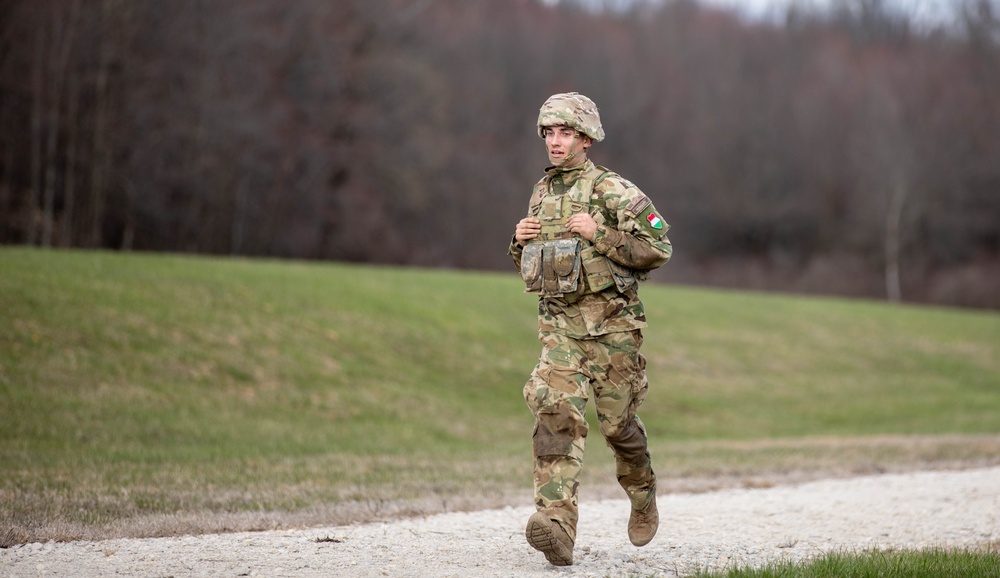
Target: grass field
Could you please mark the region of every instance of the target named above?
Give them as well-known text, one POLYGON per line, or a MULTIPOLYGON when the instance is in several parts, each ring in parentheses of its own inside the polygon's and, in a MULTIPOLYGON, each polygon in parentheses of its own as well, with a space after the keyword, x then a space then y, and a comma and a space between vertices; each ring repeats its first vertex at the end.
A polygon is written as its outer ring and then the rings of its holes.
POLYGON ((808 563, 785 562, 768 565, 762 568, 737 568, 724 573, 709 572, 696 574, 694 578, 995 578, 1000 575, 1000 552, 995 550, 983 551, 930 549, 925 551, 901 550, 871 550, 857 553, 841 552, 827 553, 808 563))
MULTIPOLYGON (((317 263, 0 248, 0 545, 30 540, 262 528, 301 523, 326 523, 412 511, 496 505, 530 495, 530 418, 520 390, 538 355, 534 297, 523 293, 517 275, 317 263)), ((648 285, 642 290, 651 324, 644 346, 652 390, 642 411, 658 473, 666 488, 732 483, 765 484, 776 478, 1000 463, 1000 313, 890 305, 879 303, 648 285)), ((594 428, 584 483, 605 488, 613 483, 611 458, 594 428)))

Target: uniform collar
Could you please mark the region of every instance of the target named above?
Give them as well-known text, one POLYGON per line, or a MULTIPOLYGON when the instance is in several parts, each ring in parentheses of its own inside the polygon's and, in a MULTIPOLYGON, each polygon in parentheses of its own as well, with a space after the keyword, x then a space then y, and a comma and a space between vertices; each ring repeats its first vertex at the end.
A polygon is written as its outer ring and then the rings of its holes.
POLYGON ((583 172, 592 168, 595 166, 593 162, 589 157, 583 162, 571 167, 565 168, 558 166, 550 166, 545 169, 545 172, 551 177, 561 176, 564 181, 575 179, 577 177, 583 172))

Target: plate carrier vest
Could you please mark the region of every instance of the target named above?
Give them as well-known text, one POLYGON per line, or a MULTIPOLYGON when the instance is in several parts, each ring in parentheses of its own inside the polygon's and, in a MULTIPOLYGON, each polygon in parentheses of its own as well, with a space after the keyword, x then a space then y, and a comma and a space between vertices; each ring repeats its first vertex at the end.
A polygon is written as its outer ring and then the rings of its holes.
POLYGON ((531 206, 532 215, 541 220, 541 234, 524 247, 521 259, 521 274, 526 286, 525 292, 538 294, 546 298, 560 298, 570 303, 574 302, 584 295, 600 292, 613 286, 620 292, 625 292, 643 278, 637 272, 616 263, 596 250, 592 243, 568 231, 565 224, 572 215, 587 211, 593 206, 602 214, 598 224, 609 221, 604 204, 592 202, 594 188, 612 172, 596 164, 593 169, 584 172, 563 195, 543 194, 538 206, 531 206))

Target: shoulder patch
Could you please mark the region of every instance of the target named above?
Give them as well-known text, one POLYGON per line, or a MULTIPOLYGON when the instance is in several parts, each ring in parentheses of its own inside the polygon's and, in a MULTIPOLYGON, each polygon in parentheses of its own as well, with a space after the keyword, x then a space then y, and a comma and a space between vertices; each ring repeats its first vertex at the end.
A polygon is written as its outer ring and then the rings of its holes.
POLYGON ((645 207, 636 217, 638 224, 649 232, 654 238, 659 239, 668 231, 669 225, 664 221, 651 203, 648 203, 645 207))
POLYGON ((658 230, 662 230, 664 226, 663 222, 655 212, 650 211, 648 215, 646 215, 646 220, 652 228, 658 230))

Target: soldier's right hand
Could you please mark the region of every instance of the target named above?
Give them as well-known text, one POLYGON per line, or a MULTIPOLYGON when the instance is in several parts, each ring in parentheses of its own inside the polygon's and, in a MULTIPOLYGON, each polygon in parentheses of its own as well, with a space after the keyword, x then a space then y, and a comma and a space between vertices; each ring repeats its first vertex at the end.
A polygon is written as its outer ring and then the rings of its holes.
POLYGON ((534 217, 526 217, 516 224, 515 234, 515 238, 523 247, 529 241, 537 237, 541 231, 541 224, 539 219, 534 217))

